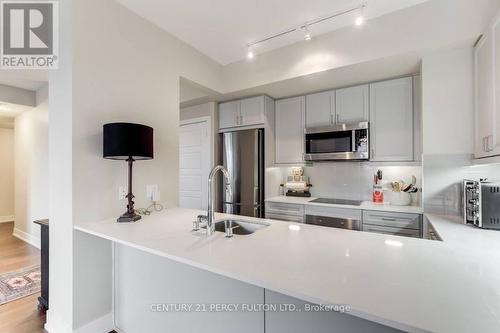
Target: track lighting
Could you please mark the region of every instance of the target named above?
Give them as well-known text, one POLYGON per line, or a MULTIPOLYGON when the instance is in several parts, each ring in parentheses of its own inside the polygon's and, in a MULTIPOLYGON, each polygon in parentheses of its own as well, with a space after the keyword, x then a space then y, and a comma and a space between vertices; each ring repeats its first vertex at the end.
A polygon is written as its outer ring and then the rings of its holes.
POLYGON ((304 31, 304 40, 308 41, 312 39, 312 36, 309 30, 310 26, 323 22, 328 21, 333 19, 344 15, 358 13, 358 15, 354 22, 356 26, 362 26, 365 21, 365 17, 364 12, 367 5, 367 0, 362 0, 361 4, 357 6, 323 17, 318 18, 307 22, 301 25, 287 29, 282 31, 252 42, 247 45, 247 59, 253 59, 255 55, 252 49, 255 46, 274 39, 287 35, 291 33, 296 33, 302 30, 304 31))
POLYGON ((254 54, 253 50, 249 47, 248 46, 247 53, 247 57, 248 59, 252 59, 254 58, 254 54))
POLYGON ((308 26, 305 26, 304 31, 305 29, 304 40, 308 41, 311 40, 312 36, 311 38, 311 34, 308 28, 308 26))
POLYGON ((366 2, 363 2, 363 3, 359 9, 359 13, 355 21, 355 23, 357 26, 361 26, 363 25, 365 21, 364 14, 365 9, 367 5, 366 6, 366 2))

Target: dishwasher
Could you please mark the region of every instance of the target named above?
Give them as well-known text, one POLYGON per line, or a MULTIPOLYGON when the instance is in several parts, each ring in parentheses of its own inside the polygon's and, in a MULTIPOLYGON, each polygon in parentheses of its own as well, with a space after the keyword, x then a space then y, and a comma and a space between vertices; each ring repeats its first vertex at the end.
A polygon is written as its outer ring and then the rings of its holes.
POLYGON ((353 230, 362 231, 362 220, 344 218, 332 217, 312 215, 306 215, 305 224, 317 225, 318 226, 337 228, 353 230))

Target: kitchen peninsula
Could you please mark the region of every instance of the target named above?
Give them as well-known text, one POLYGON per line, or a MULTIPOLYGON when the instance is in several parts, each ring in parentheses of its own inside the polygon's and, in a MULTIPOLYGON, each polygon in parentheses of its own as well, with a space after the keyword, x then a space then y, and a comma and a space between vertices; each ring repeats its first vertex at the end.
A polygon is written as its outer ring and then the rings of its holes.
POLYGON ((234 326, 241 332, 264 332, 264 328, 273 332, 309 331, 328 332, 335 326, 343 332, 359 331, 388 332, 399 330, 414 332, 468 332, 472 331, 495 332, 500 325, 500 291, 495 281, 481 278, 484 274, 497 277, 500 273, 498 250, 485 255, 484 250, 472 251, 464 246, 464 240, 498 247, 499 233, 483 230, 475 230, 452 219, 431 215, 425 217, 444 241, 435 241, 386 235, 222 214, 216 214, 216 219, 231 218, 269 225, 249 235, 237 235, 227 239, 221 231, 207 237, 202 231, 191 231, 192 223, 202 211, 176 208, 149 216, 134 224, 119 224, 113 219, 74 226, 78 231, 111 241, 114 249, 114 313, 116 325, 127 332, 135 332, 178 327, 225 332, 234 332, 234 326), (205 313, 159 313, 151 310, 156 304, 175 303, 304 304, 348 305, 348 313, 320 312, 306 316, 297 312, 275 312, 205 313))

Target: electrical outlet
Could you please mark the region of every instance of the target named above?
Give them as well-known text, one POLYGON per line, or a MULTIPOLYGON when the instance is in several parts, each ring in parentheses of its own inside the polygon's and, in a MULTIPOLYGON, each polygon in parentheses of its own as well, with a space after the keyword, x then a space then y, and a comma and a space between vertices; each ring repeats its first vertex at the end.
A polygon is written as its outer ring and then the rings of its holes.
POLYGON ((146 188, 146 197, 152 201, 154 201, 154 199, 156 195, 157 192, 159 197, 159 188, 157 184, 152 184, 154 185, 147 185, 146 188))
POLYGON ((118 200, 125 200, 128 193, 127 187, 125 186, 120 186, 118 190, 118 200))

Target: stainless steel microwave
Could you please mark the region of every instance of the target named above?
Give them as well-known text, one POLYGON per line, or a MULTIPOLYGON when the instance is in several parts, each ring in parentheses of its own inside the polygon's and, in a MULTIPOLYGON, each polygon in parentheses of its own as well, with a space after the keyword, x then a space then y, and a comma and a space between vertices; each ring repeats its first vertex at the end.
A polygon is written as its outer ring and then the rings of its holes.
POLYGON ((340 124, 331 126, 310 128, 305 130, 305 148, 304 161, 310 161, 360 160, 369 160, 369 122, 356 122, 358 123, 340 124))

